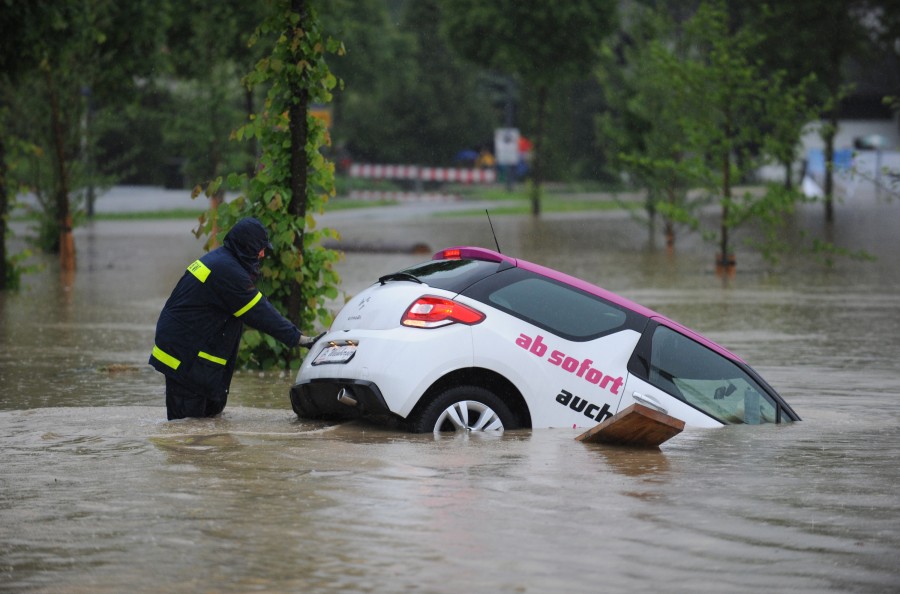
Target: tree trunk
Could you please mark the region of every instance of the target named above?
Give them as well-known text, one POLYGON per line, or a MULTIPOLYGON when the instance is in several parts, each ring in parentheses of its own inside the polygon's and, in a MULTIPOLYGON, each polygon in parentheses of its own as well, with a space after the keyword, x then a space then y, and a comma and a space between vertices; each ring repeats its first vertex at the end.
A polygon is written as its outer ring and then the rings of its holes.
POLYGON ((834 183, 833 179, 834 161, 834 143, 837 130, 837 114, 836 109, 832 109, 829 114, 828 123, 826 127, 828 131, 825 136, 825 153, 824 157, 825 163, 825 181, 824 185, 825 211, 825 221, 830 224, 834 222, 834 209, 833 205, 834 183))
MULTIPOLYGON (((308 135, 307 115, 309 100, 308 91, 296 82, 292 84, 291 94, 295 99, 289 109, 289 129, 291 141, 290 175, 291 198, 288 211, 292 217, 298 220, 301 231, 294 239, 294 247, 303 257, 304 253, 304 234, 307 205, 307 189, 308 177, 306 147, 308 135)), ((296 281, 291 289, 288 301, 288 317, 297 323, 301 320, 302 297, 301 285, 296 281)), ((292 11, 301 15, 296 27, 303 29, 307 25, 308 17, 305 0, 291 0, 292 11)), ((296 31, 288 31, 289 37, 294 38, 296 31)))
MULTIPOLYGON (((249 179, 255 175, 259 159, 258 150, 258 143, 255 136, 251 136, 248 143, 248 148, 249 158, 246 173, 249 179)), ((254 98, 253 89, 247 88, 245 91, 245 107, 246 115, 249 121, 255 112, 254 109, 254 98)))
MULTIPOLYGON (((214 193, 209 196, 209 207, 210 217, 212 222, 211 227, 209 249, 214 249, 220 247, 217 238, 219 232, 218 217, 218 212, 219 208, 224 202, 226 190, 224 184, 220 184, 214 193)), ((208 150, 207 171, 208 184, 212 182, 216 177, 219 170, 219 166, 222 160, 221 149, 218 139, 214 138, 209 141, 208 150)), ((216 130, 216 120, 218 116, 214 110, 209 110, 210 120, 208 125, 210 130, 216 130)))
POLYGON ((5 153, 5 138, 0 135, 0 290, 7 290, 7 286, 8 270, 6 250, 6 233, 9 205, 7 190, 7 179, 8 171, 6 166, 5 153))
POLYGON ((542 162, 543 158, 542 154, 544 129, 544 123, 546 114, 547 96, 547 89, 545 85, 541 85, 538 91, 538 113, 537 126, 534 147, 533 187, 531 194, 531 212, 534 217, 539 217, 541 210, 541 194, 543 178, 542 162))
POLYGON ((224 201, 225 189, 220 186, 209 198, 209 216, 211 220, 211 229, 208 249, 214 249, 220 246, 217 238, 219 230, 218 219, 219 214, 218 211, 224 201))
MULTIPOLYGON (((667 216, 665 218, 665 225, 666 247, 669 252, 673 252, 675 248, 676 236, 674 222, 671 217, 667 216)), ((676 190, 670 186, 666 191, 667 195, 667 201, 669 205, 674 207, 676 203, 676 190)))
POLYGON ((717 272, 720 273, 730 274, 734 268, 734 264, 730 255, 729 226, 728 221, 731 195, 730 180, 730 159, 728 151, 725 150, 722 160, 722 206, 720 232, 720 252, 717 259, 717 272))
POLYGON ((75 270, 75 249, 72 228, 73 224, 69 206, 69 192, 63 129, 57 93, 51 71, 47 69, 45 74, 50 102, 51 114, 51 126, 56 157, 57 177, 55 192, 55 200, 57 223, 59 231, 59 246, 60 264, 62 272, 71 272, 75 270))

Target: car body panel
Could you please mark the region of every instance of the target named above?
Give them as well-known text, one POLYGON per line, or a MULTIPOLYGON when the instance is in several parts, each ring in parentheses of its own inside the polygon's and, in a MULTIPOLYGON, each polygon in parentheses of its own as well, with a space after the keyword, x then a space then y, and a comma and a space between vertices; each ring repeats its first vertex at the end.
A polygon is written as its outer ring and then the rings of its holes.
POLYGON ((632 374, 628 378, 623 391, 623 397, 620 409, 624 409, 631 405, 636 403, 644 405, 684 421, 686 425, 705 428, 723 427, 722 423, 686 403, 674 398, 670 394, 632 374))
MULTIPOLYGON (((491 389, 500 389, 511 410, 526 410, 519 420, 533 427, 591 427, 636 402, 661 410, 696 427, 717 427, 727 423, 777 422, 800 419, 779 395, 740 358, 709 339, 652 310, 585 281, 545 267, 481 248, 455 247, 438 252, 429 262, 387 275, 349 300, 337 315, 330 329, 304 360, 291 393, 294 411, 317 410, 317 406, 297 406, 296 398, 331 398, 343 389, 365 388, 364 401, 404 420, 443 389, 461 382, 486 382, 491 389), (485 319, 425 328, 403 326, 402 319, 409 306, 425 295, 451 300, 484 314, 485 319), (344 362, 316 364, 316 357, 325 348, 349 344, 356 347, 352 357, 344 362), (662 340, 674 338, 687 355, 667 357, 662 340)), ((330 401, 320 409, 341 410, 330 401)))
POLYGON ((311 381, 332 378, 365 380, 376 384, 390 409, 401 416, 406 416, 427 388, 444 375, 457 369, 468 368, 473 365, 471 328, 458 325, 441 329, 441 342, 437 343, 424 334, 429 331, 400 327, 381 331, 363 330, 329 332, 324 336, 305 360, 298 374, 298 381, 311 381), (349 340, 358 344, 357 351, 351 360, 344 364, 312 365, 316 354, 330 342, 341 343, 349 340))
MULTIPOLYGON (((400 319, 408 305, 423 293, 423 285, 406 282, 393 282, 385 285, 375 284, 365 289, 349 301, 335 318, 329 330, 333 332, 345 330, 389 330, 398 327, 400 319)), ((441 292, 442 295, 452 298, 453 294, 448 292, 441 292)))
POLYGON ((502 312, 491 313, 491 323, 473 327, 475 365, 494 370, 508 378, 516 385, 529 405, 533 426, 554 427, 592 426, 600 421, 595 418, 601 410, 614 414, 618 407, 627 373, 627 362, 640 336, 636 331, 627 330, 587 342, 575 342, 566 340, 502 312), (574 395, 568 402, 561 402, 560 396, 564 391, 574 395))

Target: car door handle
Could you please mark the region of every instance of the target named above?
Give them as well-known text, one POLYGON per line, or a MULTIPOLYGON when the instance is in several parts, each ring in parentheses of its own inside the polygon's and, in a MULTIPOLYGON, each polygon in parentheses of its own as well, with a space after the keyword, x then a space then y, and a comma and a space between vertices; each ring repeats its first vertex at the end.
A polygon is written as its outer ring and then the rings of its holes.
POLYGON ((666 409, 654 398, 651 396, 640 393, 636 391, 632 395, 633 399, 637 402, 644 405, 654 409, 664 414, 668 414, 666 409))

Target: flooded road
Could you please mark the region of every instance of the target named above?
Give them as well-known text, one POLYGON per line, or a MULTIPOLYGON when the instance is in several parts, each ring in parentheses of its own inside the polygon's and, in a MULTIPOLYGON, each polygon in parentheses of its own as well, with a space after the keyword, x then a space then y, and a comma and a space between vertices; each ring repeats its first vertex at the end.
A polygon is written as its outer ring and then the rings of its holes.
MULTIPOLYGON (((235 377, 228 406, 219 419, 165 422, 163 378, 146 365, 156 318, 176 279, 201 250, 187 222, 98 222, 77 232, 79 271, 68 288, 48 259, 45 271, 27 278, 28 289, 0 301, 0 592, 558 592, 639 591, 694 592, 895 592, 900 590, 900 386, 900 205, 860 197, 837 206, 834 238, 846 247, 880 254, 876 262, 839 261, 833 269, 799 257, 786 258, 773 269, 742 248, 736 277, 724 282, 712 273, 712 248, 685 237, 675 259, 651 244, 643 228, 623 214, 493 218, 502 251, 580 276, 666 314, 736 351, 762 374, 804 419, 801 423, 686 431, 652 452, 578 443, 572 430, 509 431, 501 437, 409 435, 360 423, 334 425, 297 421, 287 397, 292 377, 243 372, 235 377)), ((372 243, 391 237, 429 244, 434 250, 456 244, 495 245, 486 221, 382 210, 328 214, 322 221, 352 240, 372 243)), ((379 275, 428 258, 422 255, 349 253, 340 266, 344 291, 352 295, 379 275)), ((799 214, 794 230, 820 228, 819 208, 799 214)))

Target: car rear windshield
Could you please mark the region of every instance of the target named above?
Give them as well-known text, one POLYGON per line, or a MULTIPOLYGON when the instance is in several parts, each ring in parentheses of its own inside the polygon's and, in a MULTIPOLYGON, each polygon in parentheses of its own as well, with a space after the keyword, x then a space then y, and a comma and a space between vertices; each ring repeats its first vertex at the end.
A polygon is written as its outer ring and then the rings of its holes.
POLYGON ((503 267, 510 267, 505 263, 491 262, 476 260, 433 260, 407 268, 401 272, 413 275, 421 281, 432 287, 459 293, 474 283, 483 279, 495 273, 503 267))
POLYGON ((536 326, 573 341, 587 341, 628 328, 641 331, 646 323, 646 318, 637 313, 626 310, 601 298, 564 283, 518 268, 512 268, 475 285, 465 292, 466 296, 490 305, 536 326))

